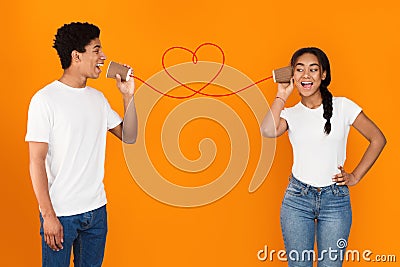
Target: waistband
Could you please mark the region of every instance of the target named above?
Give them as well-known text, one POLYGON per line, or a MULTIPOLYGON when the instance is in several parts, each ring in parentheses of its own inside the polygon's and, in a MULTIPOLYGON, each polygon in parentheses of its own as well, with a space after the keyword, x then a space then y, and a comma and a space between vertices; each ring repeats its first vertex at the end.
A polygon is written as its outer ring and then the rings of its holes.
POLYGON ((316 191, 317 192, 322 192, 327 190, 331 190, 335 192, 335 191, 338 186, 334 182, 334 184, 322 187, 315 187, 305 183, 299 180, 291 174, 289 177, 289 181, 297 184, 307 189, 308 190, 316 191))

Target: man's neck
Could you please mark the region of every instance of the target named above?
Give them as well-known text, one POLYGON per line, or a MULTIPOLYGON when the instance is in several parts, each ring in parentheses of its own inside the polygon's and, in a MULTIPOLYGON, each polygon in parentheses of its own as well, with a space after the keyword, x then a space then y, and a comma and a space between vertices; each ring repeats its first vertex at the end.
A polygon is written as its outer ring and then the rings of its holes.
POLYGON ((63 74, 59 81, 73 88, 85 88, 86 86, 87 79, 72 71, 68 69, 66 69, 63 74))

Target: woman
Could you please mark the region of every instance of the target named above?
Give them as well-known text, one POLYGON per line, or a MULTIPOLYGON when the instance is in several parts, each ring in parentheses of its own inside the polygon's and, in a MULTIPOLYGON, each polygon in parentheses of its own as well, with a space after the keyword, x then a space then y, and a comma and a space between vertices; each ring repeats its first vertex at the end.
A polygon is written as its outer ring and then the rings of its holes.
POLYGON ((332 267, 341 266, 345 255, 344 251, 348 240, 352 218, 348 186, 353 186, 357 184, 372 166, 385 146, 386 140, 379 128, 367 117, 359 106, 347 98, 341 97, 333 97, 328 89, 331 79, 329 60, 323 51, 314 47, 300 49, 295 52, 291 60, 291 65, 293 69, 293 78, 289 84, 278 84, 278 92, 269 112, 264 119, 261 128, 263 136, 271 138, 280 136, 287 130, 293 149, 294 159, 291 178, 284 197, 281 208, 281 224, 287 255, 289 267, 298 266, 312 266, 314 260, 318 260, 318 267, 327 266, 332 267), (351 125, 361 133, 370 143, 357 167, 351 172, 347 172, 343 167, 346 156, 346 144, 349 131, 351 125), (292 92, 295 84, 301 97, 301 101, 293 107, 284 108, 286 101, 292 92), (317 243, 318 255, 314 251, 314 239, 317 243))

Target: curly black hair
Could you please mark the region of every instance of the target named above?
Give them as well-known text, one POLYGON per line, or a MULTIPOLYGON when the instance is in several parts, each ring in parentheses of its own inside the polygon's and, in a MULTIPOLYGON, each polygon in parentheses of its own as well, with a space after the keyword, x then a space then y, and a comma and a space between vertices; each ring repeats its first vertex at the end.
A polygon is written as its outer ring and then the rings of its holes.
POLYGON ((331 73, 329 60, 327 56, 321 49, 314 47, 305 47, 307 48, 302 48, 296 51, 293 55, 291 59, 291 65, 293 68, 298 58, 304 54, 312 54, 316 56, 322 69, 322 72, 326 71, 326 77, 321 81, 320 90, 322 98, 322 102, 324 111, 323 116, 326 120, 324 128, 324 132, 328 135, 331 131, 331 124, 330 120, 332 116, 333 109, 332 96, 331 92, 327 89, 331 81, 331 73))
POLYGON ((89 44, 93 39, 99 38, 100 34, 100 29, 96 26, 87 22, 83 23, 79 22, 74 22, 69 24, 65 24, 57 30, 55 37, 53 46, 56 50, 60 59, 61 63, 63 69, 67 69, 71 64, 71 53, 75 50, 82 53, 85 52, 85 46, 89 44))

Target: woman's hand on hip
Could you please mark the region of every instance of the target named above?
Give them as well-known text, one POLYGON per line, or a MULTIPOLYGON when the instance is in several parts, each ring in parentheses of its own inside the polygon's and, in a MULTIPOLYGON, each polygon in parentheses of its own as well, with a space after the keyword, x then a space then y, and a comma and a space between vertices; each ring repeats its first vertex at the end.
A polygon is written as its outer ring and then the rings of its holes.
POLYGON ((349 173, 344 170, 343 166, 338 166, 338 169, 341 171, 333 177, 332 181, 336 183, 336 184, 340 186, 345 185, 352 186, 356 185, 359 181, 359 179, 357 179, 353 173, 349 173))

